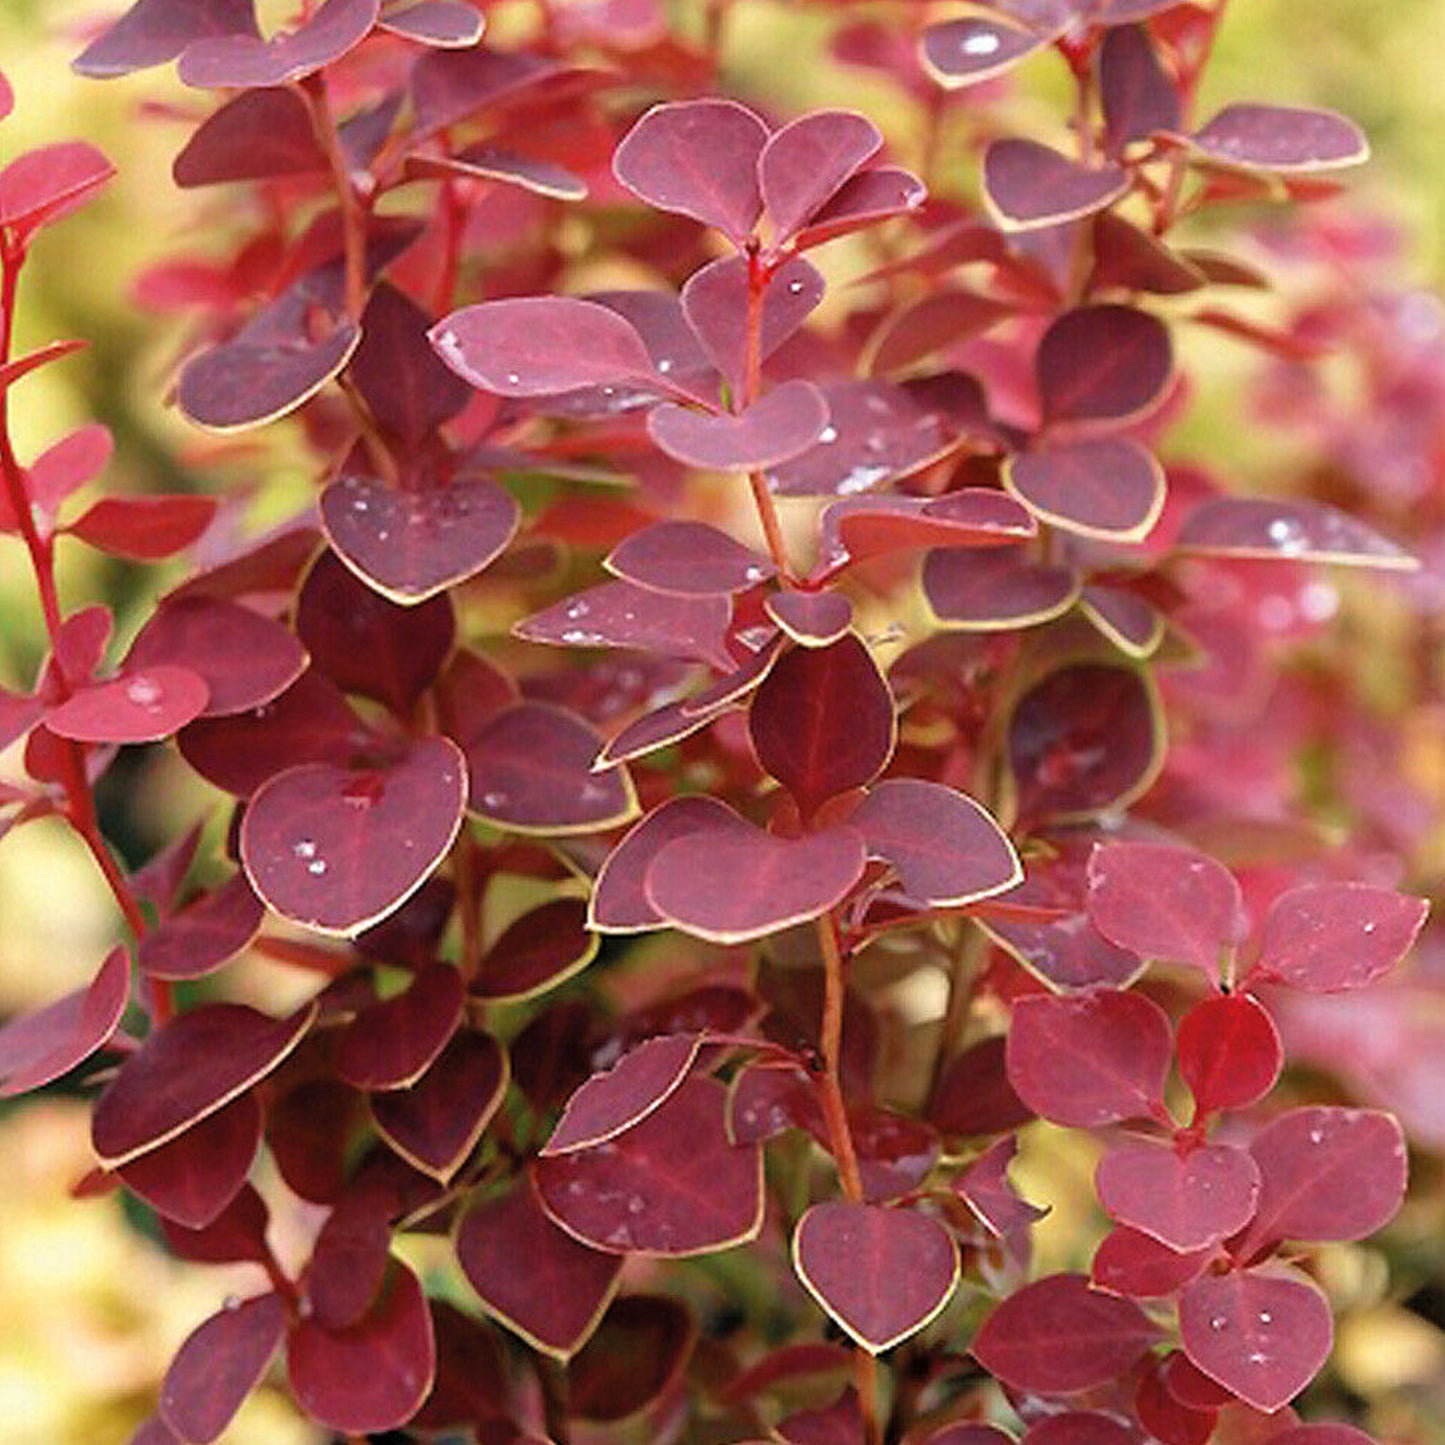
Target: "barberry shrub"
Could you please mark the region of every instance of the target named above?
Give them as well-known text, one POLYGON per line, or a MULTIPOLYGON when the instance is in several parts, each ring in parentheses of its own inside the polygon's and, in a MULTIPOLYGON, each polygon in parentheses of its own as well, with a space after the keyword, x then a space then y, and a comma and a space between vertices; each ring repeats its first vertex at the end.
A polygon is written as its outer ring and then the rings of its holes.
POLYGON ((1328 199, 1367 145, 1341 116, 1250 101, 1196 113, 1225 0, 1000 0, 955 17, 910 6, 819 9, 833 68, 892 85, 903 148, 848 108, 780 115, 767 95, 720 96, 733 23, 727 0, 673 17, 651 0, 479 5, 463 0, 325 0, 264 35, 249 0, 141 0, 92 39, 75 66, 99 78, 174 62, 207 111, 174 159, 180 187, 227 189, 203 245, 152 267, 139 294, 191 319, 173 402, 201 432, 299 440, 313 466, 315 502, 259 536, 239 491, 70 499, 106 470, 109 436, 89 425, 22 462, 6 425, 10 391, 79 343, 12 354, 16 285, 33 241, 110 179, 110 163, 81 140, 18 156, 0 174, 0 526, 27 555, 51 650, 34 684, 0 694, 0 742, 24 741, 25 780, 4 786, 4 827, 59 816, 89 846, 128 930, 86 987, 0 1029, 3 1094, 94 1077, 92 1191, 128 1190, 187 1261, 254 1264, 257 1282, 181 1345, 138 1443, 212 1442, 262 1380, 282 1376, 302 1412, 335 1434, 517 1441, 962 1445, 1343 1445, 1366 1438, 1347 1424, 1302 1424, 1292 1405, 1329 1360, 1334 1322, 1313 1246, 1365 1238, 1390 1221, 1406 1192, 1406 1138, 1390 1113, 1318 1101, 1284 1068, 1296 998, 1370 988, 1406 957, 1426 914, 1387 862, 1324 831, 1294 765, 1301 732, 1270 715, 1242 741, 1232 722, 1319 628, 1322 567, 1407 571, 1411 557, 1328 499, 1231 491, 1168 443, 1192 390, 1178 339, 1211 330, 1298 370, 1309 347, 1241 302, 1271 286, 1229 222, 1328 199), (102 833, 93 789, 123 746, 172 744, 221 814, 128 871, 102 833), (1022 1134, 1032 1149, 1096 1155, 1097 1227, 1082 1225, 1066 1273, 1035 1270, 1030 1243, 1050 1201, 1024 1199, 1008 1176, 1022 1134), (118 656, 105 607, 65 608, 53 562, 65 539, 138 563, 187 559, 118 656), (1063 65, 1076 99, 1069 119, 1012 135, 1011 71, 1063 65), (308 1001, 282 1013, 237 961, 255 956, 294 970, 308 1001), (279 1259, 267 1231, 277 1212, 321 1220, 300 1262, 279 1259))

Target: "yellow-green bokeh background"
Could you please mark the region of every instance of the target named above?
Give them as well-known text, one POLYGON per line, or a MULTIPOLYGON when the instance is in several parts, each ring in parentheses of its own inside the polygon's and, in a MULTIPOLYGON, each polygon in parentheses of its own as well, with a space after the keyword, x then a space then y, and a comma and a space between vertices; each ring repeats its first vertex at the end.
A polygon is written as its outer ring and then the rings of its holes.
MULTIPOLYGON (((145 260, 196 245, 187 234, 202 214, 224 234, 225 198, 180 197, 169 182, 169 164, 186 131, 161 105, 203 108, 165 72, 103 84, 75 78, 67 68, 89 23, 120 8, 119 0, 0 0, 0 64, 18 94, 15 114, 0 127, 0 161, 44 142, 83 136, 103 146, 121 174, 98 201, 42 240, 27 285, 18 341, 23 350, 57 336, 84 336, 92 350, 25 383, 13 407, 18 450, 26 458, 75 425, 99 417, 115 430, 120 448, 106 487, 123 490, 183 486, 196 439, 160 402, 180 330, 133 305, 129 287, 145 260)), ((174 1266, 128 1225, 116 1200, 70 1203, 66 1191, 88 1166, 85 1107, 78 1099, 46 1098, 0 1112, 0 1445, 118 1445, 150 1407, 163 1365, 184 1335, 238 1284, 227 1272, 174 1266)), ((1445 273, 1445 0, 1235 0, 1202 99, 1203 110, 1236 98, 1337 105, 1363 123, 1375 146, 1376 160, 1355 182, 1363 202, 1402 223, 1412 240, 1413 280, 1438 286, 1445 273)), ((40 1004, 87 979, 115 934, 116 921, 89 863, 61 827, 44 824, 23 829, 0 844, 0 1018, 40 1004)), ((733 70, 754 89, 795 103, 887 104, 889 89, 798 62, 824 24, 817 9, 742 0, 730 53, 733 70)), ((1381 1290, 1356 1279, 1375 1265, 1343 1258, 1338 1268, 1363 1305, 1344 1322, 1339 1362, 1353 1388, 1381 1399, 1381 1420, 1390 1420, 1389 1391, 1424 1388, 1445 1368, 1439 1336, 1427 1325, 1381 1304, 1381 1290)), ((23 552, 0 538, 0 684, 21 685, 31 676, 42 646, 23 552)), ((66 549, 61 586, 68 606, 108 597, 118 608, 123 639, 157 580, 133 577, 74 548, 66 549)), ((312 1438, 276 1395, 261 1394, 225 1439, 283 1445, 312 1438)), ((1220 466, 1253 465, 1245 428, 1228 425, 1228 385, 1204 396, 1206 422, 1193 424, 1220 466)), ((1047 1252, 1071 1219, 1068 1200, 1087 1190, 1087 1161, 1065 1153, 1037 1181, 1061 1202, 1047 1252)), ((137 837, 162 838, 191 810, 189 800, 158 784, 139 792, 147 815, 133 820, 137 837)), ((1042 60, 1024 79, 1023 113, 1045 116, 1055 79, 1042 60)), ((886 130, 907 132, 906 118, 877 113, 886 130)))

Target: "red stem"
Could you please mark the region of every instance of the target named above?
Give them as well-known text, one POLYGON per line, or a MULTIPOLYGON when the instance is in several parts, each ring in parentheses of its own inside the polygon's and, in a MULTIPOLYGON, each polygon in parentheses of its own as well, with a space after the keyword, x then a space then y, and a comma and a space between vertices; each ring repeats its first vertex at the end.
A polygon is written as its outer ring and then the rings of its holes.
MULTIPOLYGON (((745 372, 741 400, 743 410, 757 399, 761 385, 761 339, 763 303, 771 276, 771 267, 762 259, 754 242, 747 251, 748 273, 748 312, 747 316, 745 372)), ((786 543, 775 503, 762 472, 755 470, 748 473, 754 503, 769 551, 781 581, 788 586, 793 585, 794 578, 788 561, 786 543)))
POLYGON ((319 72, 300 82, 300 91, 310 110, 313 132, 327 159, 341 210, 345 264, 345 301, 347 314, 354 321, 360 322, 366 299, 366 215, 352 178, 327 97, 325 81, 319 72))

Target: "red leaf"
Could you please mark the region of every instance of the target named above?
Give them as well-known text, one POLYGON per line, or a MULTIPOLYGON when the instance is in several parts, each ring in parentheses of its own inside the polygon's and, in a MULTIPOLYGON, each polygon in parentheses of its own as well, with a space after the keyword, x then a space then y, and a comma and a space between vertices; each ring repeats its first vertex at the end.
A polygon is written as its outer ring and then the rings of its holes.
POLYGON ((301 764, 275 776, 254 794, 241 824, 240 847, 243 864, 258 894, 280 914, 317 931, 351 937, 399 907, 423 883, 450 847, 461 824, 466 796, 465 760, 450 739, 430 737, 417 741, 396 765, 382 770, 354 771, 328 763, 301 764))
POLYGON ((1081 582, 1072 567, 1049 565, 1033 560, 1022 546, 996 546, 983 553, 952 549, 929 552, 924 561, 922 577, 924 596, 933 619, 940 628, 980 631, 1002 631, 1037 625, 1064 614, 1078 598, 1081 582))
POLYGON ((652 590, 684 596, 714 596, 742 592, 772 576, 775 569, 769 561, 716 528, 702 522, 680 520, 658 522, 628 536, 603 562, 607 569, 620 578, 652 590))
POLYGON ((1294 888, 1276 898, 1266 918, 1260 956, 1250 973, 1312 992, 1334 992, 1361 987, 1374 981, 1399 963, 1413 945, 1430 908, 1426 900, 1363 884, 1321 883, 1294 888))
POLYGON ((1189 847, 1127 843, 1096 846, 1088 865, 1088 913, 1093 924, 1108 940, 1145 958, 1190 964, 1217 978, 1225 951, 1242 937, 1246 927, 1241 892, 1232 874, 1216 861, 1189 847))
POLYGON ((579 899, 561 898, 535 908, 512 922, 485 953, 469 991, 475 996, 490 1001, 518 1001, 535 997, 572 977, 590 962, 598 950, 599 938, 588 929, 587 905, 579 899))
POLYGON ((699 1332, 687 1305, 677 1299, 660 1295, 632 1295, 616 1299, 583 1349, 568 1365, 569 1409, 579 1419, 603 1422, 619 1421, 635 1414, 663 1396, 688 1361, 699 1332))
POLYGON ((317 141, 309 108, 298 92, 280 87, 243 92, 203 121, 174 160, 173 175, 177 186, 189 188, 221 183, 321 173, 327 169, 327 157, 317 141))
POLYGON ((1165 634, 1165 622, 1162 614, 1137 594, 1099 585, 1085 585, 1080 598, 1081 610, 1105 637, 1129 657, 1137 659, 1147 658, 1157 650, 1165 634))
POLYGON ((542 1158, 597 1146, 635 1126, 665 1102, 687 1077, 703 1040, 697 1034, 671 1034, 645 1040, 621 1056, 608 1071, 596 1073, 573 1094, 541 1154, 542 1158))
POLYGON ((1030 29, 1023 29, 992 15, 965 17, 930 26, 922 33, 921 58, 929 74, 946 89, 955 89, 981 82, 1001 74, 1047 43, 1045 35, 1030 29))
POLYGON ((1168 1015, 1144 995, 1096 988, 1073 996, 1035 995, 1017 1000, 1007 1041, 1008 1078, 1022 1100, 1043 1117, 1062 1125, 1091 1128, 1154 1114, 1162 1107, 1163 1089, 1173 1051, 1168 1015))
POLYGON ((542 1201, 549 1214, 572 1235, 593 1247, 615 1253, 638 1252, 671 1257, 715 1252, 754 1239, 761 1225, 763 1209, 761 1149, 727 1142, 724 1124, 726 1090, 710 1079, 694 1078, 684 1081, 661 1105, 635 1126, 598 1147, 538 1160, 536 1177, 542 1201))
POLYGON ((1065 1411, 1038 1419, 1026 1432, 1020 1445, 1139 1445, 1138 1434, 1112 1416, 1090 1411, 1065 1411))
POLYGON ((825 110, 808 113, 770 135, 757 160, 758 183, 773 227, 773 245, 779 246, 791 239, 822 206, 881 148, 884 140, 874 125, 855 112, 825 110))
POLYGON ((490 1035, 465 1029, 459 1031, 424 1073, 407 1088, 373 1095, 369 1102, 374 1122, 391 1148, 415 1168, 444 1183, 449 1181, 470 1155, 503 1099, 508 1077, 506 1054, 490 1035))
POLYGON ((0 226, 10 230, 23 245, 35 231, 69 214, 115 174, 115 168, 97 148, 81 140, 46 145, 22 154, 0 171, 0 226))
POLYGON ((620 1279, 622 1260, 615 1254, 592 1249, 558 1227, 541 1208, 529 1178, 523 1174, 503 1193, 477 1203, 464 1214, 456 1235, 456 1254, 464 1274, 490 1313, 536 1348, 564 1361, 580 1349, 599 1323, 620 1279))
POLYGON ((1222 1275, 1205 1275, 1185 1287, 1179 1300, 1181 1340, 1189 1359, 1204 1373, 1256 1408, 1268 1412, 1279 1410, 1306 1386, 1328 1357, 1333 1337, 1331 1307, 1317 1287, 1294 1273, 1267 1274, 1259 1271, 1239 1271, 1222 1275))
POLYGON ((484 33, 485 17, 464 0, 415 0, 391 8, 378 20, 381 28, 421 44, 445 48, 464 48, 475 44, 484 33))
POLYGON ((1245 1226, 1253 1215, 1260 1185, 1259 1172, 1248 1152, 1225 1144, 1199 1147, 1182 1156, 1171 1147, 1142 1142, 1117 1146, 1105 1154, 1096 1171, 1096 1189, 1103 1207, 1119 1222, 1148 1235, 1182 1254, 1216 1244, 1245 1226))
POLYGON ((358 1435, 392 1429, 410 1420, 430 1389, 435 1367, 435 1348, 429 1311, 418 1280, 405 1266, 393 1264, 389 1284, 364 1318, 348 1330, 327 1330, 314 1319, 302 1319, 288 1340, 288 1372, 296 1400, 312 1418, 334 1430, 358 1435))
POLYGON ((1121 542, 1144 540, 1158 520, 1165 502, 1165 474, 1151 453, 1129 438, 1102 438, 1050 445, 1011 456, 1003 473, 1007 489, 1043 520, 1080 535, 1121 542))
POLYGON ((796 457, 817 441, 828 423, 828 405, 822 393, 810 381, 790 380, 778 385, 740 413, 712 415, 668 401, 648 412, 647 431, 658 448, 684 465, 711 470, 759 470, 796 457))
POLYGON ((769 595, 764 602, 765 611, 787 636, 803 647, 826 648, 840 641, 851 630, 853 619, 852 603, 844 594, 828 589, 816 592, 805 592, 791 589, 769 595))
POLYGON ((181 1015, 149 1036, 139 1051, 129 1057, 97 1101, 92 1120, 92 1143, 103 1165, 114 1168, 163 1145, 242 1094, 275 1069, 309 1031, 315 1009, 306 1009, 278 1020, 239 1004, 203 1004, 181 1015))
POLYGON ((89 424, 74 430, 40 454, 26 469, 28 492, 33 502, 49 513, 56 513, 62 501, 83 485, 93 480, 109 465, 113 452, 113 440, 109 429, 99 424, 89 424))
POLYGON ((667 843, 655 856, 644 877, 646 902, 667 922, 695 936, 719 943, 736 943, 758 938, 818 917, 837 906, 862 876, 866 862, 866 849, 860 834, 850 826, 835 827, 794 840, 778 838, 748 826, 741 830, 730 826, 690 832, 667 843), (731 880, 730 890, 720 891, 713 885, 720 876, 731 880))
POLYGON ((828 1315, 869 1352, 878 1355, 924 1327, 944 1308, 958 1283, 959 1257, 953 1238, 936 1220, 915 1210, 834 1201, 810 1207, 799 1222, 793 1240, 793 1263, 800 1279, 828 1315))
POLYGON ((193 41, 212 35, 241 34, 257 35, 254 0, 141 0, 118 19, 72 63, 79 74, 95 77, 110 77, 161 64, 176 58, 193 41))
POLYGON ((127 1186, 165 1217, 195 1230, 213 1222, 239 1193, 254 1162, 261 1141, 263 1113, 253 1093, 243 1094, 198 1122, 177 1137, 121 1166, 118 1172, 127 1186))
POLYGON ((248 1396, 260 1382, 286 1331, 287 1315, 283 1300, 273 1292, 227 1306, 200 1325, 185 1341, 168 1368, 161 1388, 160 1413, 181 1440, 207 1445, 223 1432, 248 1396))
POLYGON ((1200 1275, 1217 1252, 1212 1246, 1186 1253, 1180 1253, 1150 1236, 1122 1225, 1114 1228, 1099 1245, 1092 1263, 1091 1278, 1097 1286, 1110 1292, 1137 1298, 1161 1298, 1172 1295, 1184 1284, 1200 1275))
POLYGON ((56 1080, 83 1062, 111 1038, 119 1024, 129 998, 130 971, 128 955, 123 947, 116 947, 107 956, 91 982, 38 1011, 13 1018, 0 1027, 0 1098, 14 1097, 56 1080))
POLYGON ((46 727, 59 736, 82 742, 127 744, 156 741, 166 738, 203 713, 210 696, 205 681, 187 668, 162 664, 80 689, 45 716, 46 727))
POLYGON ((820 554, 835 566, 847 561, 857 562, 899 550, 997 548, 1032 539, 1038 526, 1028 512, 1012 499, 992 489, 965 488, 938 498, 891 496, 848 498, 828 506, 822 515, 820 527, 820 554))
POLYGON ((853 175, 795 236, 794 249, 801 251, 921 207, 927 196, 926 188, 914 174, 899 167, 881 166, 853 175))
POLYGON ((763 207, 757 179, 758 162, 768 138, 768 127, 748 109, 727 99, 707 99, 655 105, 640 118, 617 148, 612 163, 617 179, 642 200, 657 208, 685 215, 723 232, 739 245, 749 237, 763 207))
POLYGON ((1029 1227, 1047 1214, 1047 1210, 1028 1203, 1019 1196, 1009 1180, 1007 1170, 1017 1151, 1017 1136, 1008 1134, 991 1145, 959 1175, 953 1187, 985 1227, 996 1237, 1007 1240, 1029 1227))
POLYGON ((874 786, 847 820, 862 833, 871 854, 892 865, 909 897, 932 906, 955 906, 989 897, 1015 887, 1024 874, 1010 841, 987 810, 966 795, 937 783, 905 778, 886 780, 874 786))
POLYGON ((423 1075, 451 1038, 461 1017, 466 985, 457 968, 437 960, 416 974, 404 991, 384 1001, 363 1008, 341 1035, 335 1047, 335 1067, 342 1080, 360 1089, 397 1089, 409 1086, 423 1075))
POLYGON ((1270 1437, 1269 1445, 1375 1445, 1375 1441, 1364 1432, 1352 1426, 1336 1423, 1320 1423, 1296 1426, 1270 1437))
POLYGON ((1003 1301, 984 1322, 970 1350, 987 1371, 1014 1389, 1050 1394, 1069 1394, 1110 1382, 1126 1372, 1158 1336, 1158 1330, 1134 1302, 1093 1290, 1084 1275, 1059 1273, 1022 1288, 1003 1301))
POLYGON ((1201 1116, 1222 1109, 1242 1108, 1262 1098, 1273 1086, 1283 1065, 1283 1051, 1279 1035, 1268 1012, 1253 998, 1243 993, 1204 999, 1186 1014, 1178 1026, 1177 1043, 1180 1074, 1195 1097, 1196 1109, 1201 1116))
POLYGON ((534 296, 479 303, 451 314, 430 331, 432 343, 449 366, 472 385, 502 396, 524 397, 554 395, 579 388, 639 380, 658 381, 650 355, 640 336, 628 321, 606 306, 572 297, 534 296))
POLYGON ((1049 424, 1099 422, 1121 424, 1142 415, 1160 401, 1173 375, 1173 356, 1168 329, 1153 316, 1125 305, 1105 304, 1074 308, 1056 319, 1042 337, 1036 357, 1037 378, 1044 419, 1049 424))
POLYGON ((972 1136, 1003 1133, 1030 1121, 1035 1115, 1018 1097, 1008 1080, 1005 1065, 1006 1037, 1000 1033, 973 1044, 948 1062, 930 1099, 928 1119, 947 1135, 972 1136))
POLYGON ((1403 1134, 1395 1117, 1379 1111, 1322 1106, 1293 1109, 1273 1119, 1255 1138, 1249 1148, 1260 1170, 1262 1185, 1257 1211, 1246 1236, 1237 1246, 1237 1257, 1244 1259, 1260 1246, 1284 1239, 1347 1240, 1363 1239, 1392 1219, 1403 1199, 1407 1180, 1408 1158, 1403 1134))
POLYGON ((1155 132, 1177 130, 1181 122, 1181 105, 1175 81, 1165 69, 1147 30, 1143 25, 1120 25, 1107 31, 1099 55, 1099 87, 1105 123, 1105 142, 1110 154, 1118 155, 1130 143, 1148 141, 1155 132))
POLYGON ((180 56, 179 73, 184 84, 200 88, 247 88, 278 86, 303 79, 335 61, 359 44, 376 24, 381 0, 327 0, 294 30, 281 32, 265 40, 241 33, 199 39, 188 45, 180 56))
POLYGON ((1232 497, 1206 499, 1192 510, 1174 542, 1177 551, 1229 557, 1255 558, 1414 571, 1418 562, 1358 519, 1319 501, 1232 497))
POLYGON ((1223 164, 1278 173, 1308 173, 1360 164, 1369 158, 1369 144, 1356 124, 1332 111, 1259 104, 1232 104, 1221 111, 1191 138, 1192 149, 1206 158, 1223 164))
POLYGON ((1102 210, 1124 195, 1129 187, 1129 174, 1118 166, 1085 167, 1048 148, 1027 139, 1007 138, 990 142, 983 156, 983 195, 1001 229, 1013 231, 1055 226, 1102 210))
POLYGON ((561 834, 602 831, 628 821, 638 806, 627 769, 618 766, 596 774, 591 769, 601 741, 576 714, 545 704, 524 702, 502 710, 465 743, 470 780, 469 808, 486 820, 506 829, 527 833, 561 834))
POLYGON ((307 666, 307 654, 289 628, 248 608, 222 599, 199 596, 165 599, 142 627, 127 653, 124 668, 129 674, 163 665, 182 666, 199 676, 207 686, 208 699, 203 716, 212 717, 248 712, 274 700, 295 683, 307 666))
POLYGON ((159 1222, 168 1246, 181 1258, 193 1262, 226 1264, 240 1262, 265 1263, 268 1258, 266 1236, 269 1220, 268 1208, 252 1185, 246 1183, 216 1218, 203 1228, 194 1230, 161 1217, 159 1222))
POLYGON ((396 1211, 396 1195, 388 1188, 363 1175, 341 1194, 316 1237, 306 1275, 306 1296, 311 1308, 311 1317, 328 1330, 350 1328, 362 1319, 379 1296, 386 1275, 390 1254, 392 1216, 396 1211))

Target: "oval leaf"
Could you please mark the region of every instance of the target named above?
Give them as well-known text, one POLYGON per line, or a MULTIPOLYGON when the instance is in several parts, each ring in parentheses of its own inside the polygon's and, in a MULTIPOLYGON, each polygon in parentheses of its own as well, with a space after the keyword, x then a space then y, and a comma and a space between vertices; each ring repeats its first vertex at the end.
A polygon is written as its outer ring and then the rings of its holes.
POLYGON ((1322 883, 1293 888, 1276 899, 1266 918, 1260 955, 1253 971, 1268 979, 1313 992, 1335 992, 1361 987, 1376 980, 1402 960, 1413 944, 1429 911, 1426 900, 1357 883, 1322 883))
POLYGON ((1157 318, 1129 306, 1106 304, 1074 308, 1053 321, 1040 342, 1035 362, 1043 417, 1047 423, 1124 423, 1145 413, 1161 399, 1173 375, 1173 358, 1169 332, 1157 318))
POLYGON ((1415 570, 1416 560, 1355 518, 1327 504, 1314 501, 1236 497, 1208 499, 1195 508, 1184 523, 1174 544, 1178 551, 1210 555, 1295 561, 1398 570, 1415 570))
POLYGON ((883 137, 872 123, 856 112, 826 110, 809 113, 782 127, 769 138, 758 159, 757 172, 761 193, 773 226, 773 245, 780 246, 796 234, 857 170, 882 147, 883 137))
POLYGON ((819 389, 807 381, 792 380, 782 383, 739 414, 710 414, 669 402, 652 409, 647 418, 648 433, 656 445, 671 458, 689 466, 711 470, 755 470, 775 465, 803 453, 818 439, 828 422, 828 405, 819 389))
POLYGON ((1195 1005, 1180 1021, 1177 1040, 1179 1071, 1194 1096, 1197 1110, 1202 1115, 1222 1109, 1241 1108, 1260 1099, 1272 1088, 1284 1064, 1281 1040, 1269 1013, 1253 998, 1243 993, 1208 998, 1195 1005))
POLYGON ((1157 521, 1165 503, 1165 475, 1152 454, 1128 438, 1102 438, 1053 445, 1011 456, 1003 472, 1007 489, 1042 519, 1076 534, 1121 542, 1144 540, 1157 521))
POLYGON ((659 522, 630 535, 605 560, 604 566, 615 575, 649 589, 686 596, 715 596, 741 592, 771 577, 775 570, 769 561, 716 528, 701 522, 680 520, 659 522))
POLYGON ((168 737, 203 713, 210 695, 205 681, 190 669, 165 663, 137 670, 79 690, 45 716, 46 727, 59 736, 82 742, 125 744, 158 741, 168 737))
POLYGON ((1183 1254, 1216 1244, 1244 1227, 1253 1214, 1259 1190, 1259 1172, 1248 1152, 1227 1145, 1202 1146, 1182 1156, 1170 1147, 1147 1143, 1118 1145, 1099 1164, 1095 1182, 1101 1203, 1115 1219, 1183 1254))
POLYGON ((1258 104, 1233 104, 1222 110, 1192 137, 1193 150, 1210 160, 1228 165, 1279 173, 1308 173, 1360 164, 1369 158, 1369 142, 1352 121, 1331 111, 1258 104))

